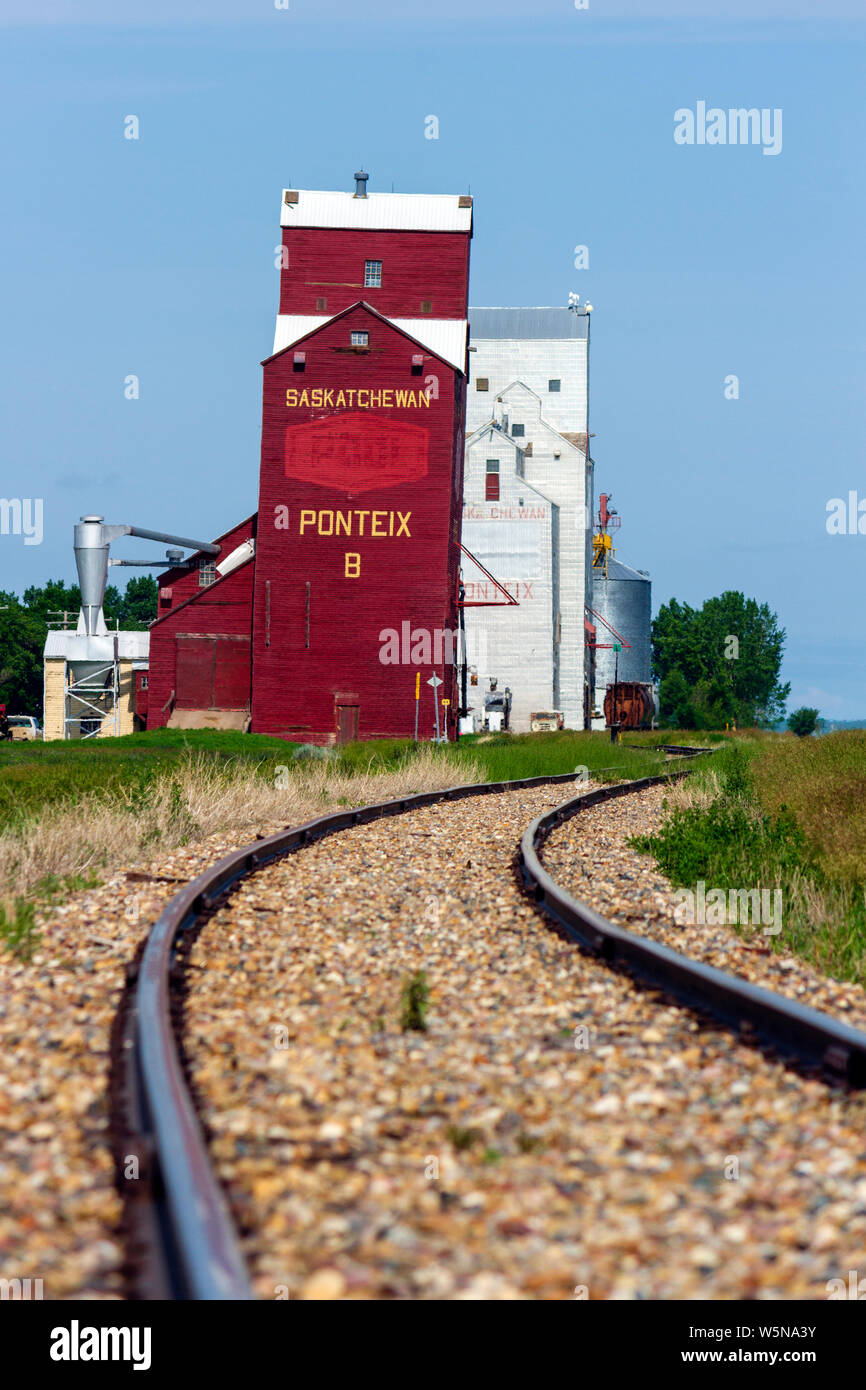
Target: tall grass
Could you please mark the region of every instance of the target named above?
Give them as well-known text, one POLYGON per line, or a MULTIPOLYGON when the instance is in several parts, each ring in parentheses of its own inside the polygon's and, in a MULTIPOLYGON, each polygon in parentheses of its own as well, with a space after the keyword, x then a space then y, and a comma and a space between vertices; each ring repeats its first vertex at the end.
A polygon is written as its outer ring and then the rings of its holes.
POLYGON ((93 791, 73 802, 48 806, 40 813, 0 831, 0 899, 32 894, 47 895, 47 885, 143 862, 159 853, 220 832, 242 842, 260 830, 295 824, 333 810, 484 779, 480 767, 471 761, 443 757, 438 750, 426 748, 390 771, 345 772, 330 762, 301 764, 286 778, 275 776, 277 764, 256 765, 246 761, 223 764, 195 753, 172 769, 155 775, 149 783, 115 788, 110 798, 93 791))
POLYGON ((795 816, 827 873, 851 885, 862 884, 866 879, 866 730, 849 730, 814 738, 800 738, 790 735, 765 743, 753 760, 753 775, 757 794, 762 805, 772 812, 784 806, 795 816))
MULTIPOLYGON (((822 754, 820 746, 830 739, 812 740, 812 749, 800 749, 803 741, 783 736, 735 743, 718 754, 712 766, 699 769, 693 777, 672 788, 666 798, 666 817, 658 834, 634 839, 633 846, 654 856, 657 864, 675 886, 694 889, 701 879, 709 889, 782 889, 782 933, 761 936, 774 950, 800 955, 834 976, 866 984, 866 893, 855 869, 866 853, 866 820, 857 803, 849 804, 856 767, 866 742, 822 754), (836 849, 839 820, 848 816, 840 854, 836 849)), ((761 928, 731 924, 749 936, 761 928)))
POLYGON ((298 746, 276 739, 213 731, 162 731, 115 740, 17 745, 10 756, 0 749, 0 898, 34 894, 46 899, 57 896, 59 886, 76 884, 117 867, 141 863, 155 854, 221 832, 243 841, 265 826, 271 829, 308 819, 331 807, 356 805, 469 782, 501 781, 568 773, 606 780, 640 777, 662 771, 665 761, 655 749, 612 745, 604 734, 574 733, 496 736, 446 745, 395 740, 356 743, 328 751, 324 758, 297 759, 298 746))
POLYGON ((653 748, 640 748, 610 743, 609 736, 599 733, 562 731, 558 733, 542 733, 519 735, 501 735, 462 741, 456 747, 457 756, 475 759, 483 767, 485 780, 497 781, 563 774, 585 767, 590 775, 609 780, 631 779, 658 774, 665 769, 664 757, 653 748))
MULTIPOLYGON (((196 756, 215 767, 255 767, 261 781, 272 779, 274 766, 284 764, 294 769, 306 749, 279 739, 231 731, 161 730, 114 739, 20 743, 0 745, 0 827, 20 824, 50 806, 60 807, 99 796, 122 804, 129 796, 148 799, 157 779, 196 756)), ((663 766, 662 756, 652 750, 611 744, 605 735, 564 732, 556 734, 500 735, 442 745, 393 739, 357 742, 339 748, 314 750, 336 771, 349 776, 388 771, 398 772, 420 757, 425 767, 438 757, 461 767, 468 761, 480 769, 479 780, 506 780, 571 772, 581 765, 610 777, 648 775, 663 766)))

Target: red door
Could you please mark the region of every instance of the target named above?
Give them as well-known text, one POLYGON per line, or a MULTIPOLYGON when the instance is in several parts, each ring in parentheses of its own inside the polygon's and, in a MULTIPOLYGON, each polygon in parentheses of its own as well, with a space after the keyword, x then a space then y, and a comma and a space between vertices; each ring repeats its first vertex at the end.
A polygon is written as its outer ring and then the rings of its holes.
POLYGON ((250 638, 218 637, 215 641, 214 692, 213 704, 219 709, 241 709, 249 707, 251 679, 250 638))
POLYGON ((212 706, 214 656, 214 640, 208 637, 177 636, 176 641, 176 666, 175 707, 179 709, 206 709, 212 706))
POLYGON ((342 744, 357 740, 359 736, 359 719, 360 707, 356 704, 337 704, 337 743, 342 744))
POLYGON ((178 635, 176 639, 176 708, 189 710, 218 709, 248 709, 250 702, 250 639, 245 637, 184 636, 178 635))

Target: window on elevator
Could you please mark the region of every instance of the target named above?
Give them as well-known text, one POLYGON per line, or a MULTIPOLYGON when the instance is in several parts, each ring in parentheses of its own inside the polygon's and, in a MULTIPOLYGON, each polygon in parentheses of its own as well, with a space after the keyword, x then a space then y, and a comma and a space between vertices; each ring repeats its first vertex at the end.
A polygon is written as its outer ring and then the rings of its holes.
POLYGON ((485 501, 498 501, 500 497, 500 480, 499 471, 501 462, 497 459, 486 459, 485 501))

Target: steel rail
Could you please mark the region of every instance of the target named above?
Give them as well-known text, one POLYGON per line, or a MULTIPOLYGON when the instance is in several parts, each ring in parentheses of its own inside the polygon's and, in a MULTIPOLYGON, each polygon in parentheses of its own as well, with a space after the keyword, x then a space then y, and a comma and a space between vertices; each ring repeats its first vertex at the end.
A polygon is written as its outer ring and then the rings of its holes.
POLYGON ((828 1072, 833 1078, 858 1088, 866 1086, 866 1034, 821 1012, 685 956, 668 947, 609 922, 588 905, 568 894, 543 867, 539 855, 546 838, 561 824, 587 808, 643 790, 669 779, 652 777, 588 793, 536 818, 524 833, 518 854, 524 883, 538 908, 556 921, 567 937, 611 965, 619 964, 644 983, 678 999, 687 1006, 710 1014, 731 1029, 747 1030, 783 1054, 828 1072))
POLYGON ((206 1142, 187 1084, 172 1022, 172 982, 178 943, 238 882, 271 862, 339 831, 431 805, 481 795, 575 782, 575 773, 459 786, 328 814, 238 848, 186 885, 163 909, 145 944, 140 962, 129 971, 129 996, 118 1031, 120 1057, 117 1110, 122 1113, 123 1138, 118 1163, 134 1149, 140 1158, 140 1182, 131 1201, 129 1182, 118 1181, 127 1201, 127 1222, 131 1229, 133 1281, 141 1298, 180 1300, 249 1300, 253 1293, 225 1196, 211 1166, 206 1142))
MULTIPOLYGON (((125 1130, 123 1152, 138 1151, 144 1171, 131 1217, 138 1296, 183 1300, 251 1300, 254 1296, 225 1194, 211 1166, 206 1141, 188 1087, 173 1025, 172 985, 179 945, 237 884, 266 865, 340 831, 432 805, 501 792, 573 783, 576 775, 568 774, 459 786, 327 814, 235 850, 184 887, 164 908, 146 941, 139 965, 132 968, 120 1039, 120 1102, 125 1130)), ((580 809, 689 775, 688 768, 587 793, 534 820, 522 838, 519 857, 525 880, 539 908, 553 917, 573 940, 609 961, 621 961, 654 985, 735 1025, 747 1021, 783 1049, 821 1062, 856 1086, 866 1084, 866 1036, 831 1019, 692 961, 647 939, 632 936, 564 893, 538 861, 537 852, 547 833, 580 809)))

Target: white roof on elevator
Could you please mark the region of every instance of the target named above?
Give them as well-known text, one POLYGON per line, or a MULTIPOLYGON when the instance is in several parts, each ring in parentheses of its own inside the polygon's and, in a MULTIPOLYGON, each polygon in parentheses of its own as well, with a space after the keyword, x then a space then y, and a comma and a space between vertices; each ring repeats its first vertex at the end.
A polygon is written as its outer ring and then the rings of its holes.
MULTIPOLYGON (((390 323, 442 358, 461 372, 465 370, 467 323, 464 319, 445 320, 425 318, 419 319, 407 319, 399 318, 387 319, 390 323)), ((328 322, 332 316, 324 315, 277 315, 273 353, 278 353, 328 322)))
POLYGON ((284 190, 281 211, 281 227, 353 228, 371 230, 421 230, 451 232, 472 232, 472 205, 460 207, 461 195, 372 193, 360 198, 349 192, 306 190, 284 190), (287 193, 298 201, 286 202, 287 193))

